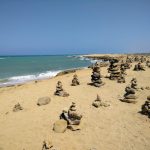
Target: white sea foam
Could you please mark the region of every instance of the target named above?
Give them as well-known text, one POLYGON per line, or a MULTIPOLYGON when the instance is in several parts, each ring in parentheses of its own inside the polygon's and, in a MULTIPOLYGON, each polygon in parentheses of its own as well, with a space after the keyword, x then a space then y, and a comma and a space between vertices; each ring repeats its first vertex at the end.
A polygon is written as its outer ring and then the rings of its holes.
POLYGON ((38 80, 43 79, 51 78, 57 75, 60 71, 47 71, 47 72, 34 75, 28 75, 20 76, 16 76, 8 78, 8 81, 4 83, 0 83, 0 86, 15 85, 15 84, 24 83, 28 81, 38 80))

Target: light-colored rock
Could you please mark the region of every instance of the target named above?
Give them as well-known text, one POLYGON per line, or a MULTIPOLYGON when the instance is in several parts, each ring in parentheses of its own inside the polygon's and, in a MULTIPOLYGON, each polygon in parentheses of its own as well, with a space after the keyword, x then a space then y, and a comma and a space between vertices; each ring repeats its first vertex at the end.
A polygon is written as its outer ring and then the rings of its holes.
POLYGON ((51 100, 50 97, 41 97, 43 98, 39 98, 37 104, 38 106, 45 105, 49 104, 51 100))
POLYGON ((67 121, 62 119, 60 120, 59 120, 54 123, 53 130, 57 133, 64 133, 66 131, 67 127, 67 121))

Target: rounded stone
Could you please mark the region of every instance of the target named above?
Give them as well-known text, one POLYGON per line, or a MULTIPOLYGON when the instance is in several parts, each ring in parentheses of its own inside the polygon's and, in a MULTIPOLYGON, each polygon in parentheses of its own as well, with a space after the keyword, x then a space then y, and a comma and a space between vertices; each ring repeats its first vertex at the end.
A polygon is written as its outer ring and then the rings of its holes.
POLYGON ((53 130, 57 133, 64 133, 66 131, 67 127, 67 121, 66 121, 62 119, 60 120, 59 120, 54 123, 53 130))
POLYGON ((50 97, 41 97, 43 98, 39 98, 37 104, 37 105, 41 106, 42 105, 46 105, 51 101, 50 97))

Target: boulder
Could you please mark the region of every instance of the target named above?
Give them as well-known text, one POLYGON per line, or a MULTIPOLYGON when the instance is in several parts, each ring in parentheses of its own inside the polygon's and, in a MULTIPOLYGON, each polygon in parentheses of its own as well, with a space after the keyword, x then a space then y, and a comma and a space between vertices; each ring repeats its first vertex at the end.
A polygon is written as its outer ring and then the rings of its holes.
POLYGON ((49 104, 51 100, 50 97, 41 97, 40 99, 39 97, 37 104, 38 106, 45 105, 49 104))

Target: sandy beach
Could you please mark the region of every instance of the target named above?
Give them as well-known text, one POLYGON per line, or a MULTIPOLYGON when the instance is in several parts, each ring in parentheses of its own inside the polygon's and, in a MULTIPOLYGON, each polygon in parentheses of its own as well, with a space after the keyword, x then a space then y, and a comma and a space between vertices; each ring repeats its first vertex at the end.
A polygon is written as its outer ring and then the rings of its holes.
MULTIPOLYGON (((101 78, 105 83, 105 85, 99 88, 94 87, 86 84, 90 83, 92 70, 90 69, 86 69, 75 71, 81 83, 79 86, 70 86, 74 73, 58 76, 51 79, 39 81, 37 83, 31 82, 18 86, 0 88, 0 150, 42 150, 42 142, 46 139, 51 141, 56 149, 61 150, 92 150, 92 148, 98 150, 150 150, 150 119, 146 116, 140 114, 141 106, 145 101, 148 95, 150 95, 150 90, 145 89, 146 86, 150 86, 150 69, 148 68, 144 71, 135 72, 132 67, 131 69, 127 70, 126 83, 120 84, 115 81, 112 81, 106 78, 101 78), (76 102, 77 108, 82 113, 83 117, 81 123, 82 130, 76 131, 72 131, 68 130, 64 133, 56 133, 52 130, 54 122, 58 120, 61 113, 64 108, 69 108, 72 102, 76 102), (144 87, 144 90, 137 91, 138 99, 136 104, 132 104, 124 103, 119 100, 125 92, 125 88, 130 82, 133 77, 137 78, 139 87, 144 87), (63 87, 70 95, 69 97, 59 97, 54 95, 56 85, 58 80, 62 81, 63 87), (102 99, 110 104, 110 107, 106 107, 96 108, 92 106, 92 102, 96 99, 98 93, 102 99), (41 106, 37 106, 37 101, 39 97, 49 96, 51 98, 51 102, 47 105, 41 106), (24 109, 18 112, 13 112, 12 108, 19 102, 24 109)), ((101 72, 103 76, 107 76, 107 67, 102 67, 101 72)))

